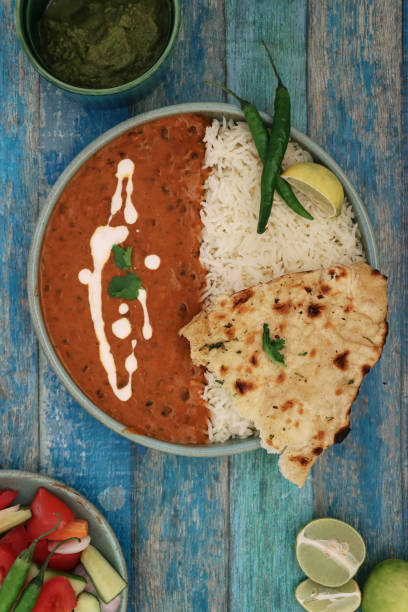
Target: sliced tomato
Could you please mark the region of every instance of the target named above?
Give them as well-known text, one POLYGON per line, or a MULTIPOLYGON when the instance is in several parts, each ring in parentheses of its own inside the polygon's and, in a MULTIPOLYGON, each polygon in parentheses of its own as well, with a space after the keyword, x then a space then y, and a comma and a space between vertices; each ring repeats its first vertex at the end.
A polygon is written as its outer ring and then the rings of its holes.
POLYGON ((0 545, 5 545, 12 549, 12 550, 17 556, 24 550, 28 547, 29 543, 26 530, 24 526, 20 525, 12 529, 5 535, 0 539, 0 545))
POLYGON ((75 566, 79 564, 81 556, 81 552, 73 554, 65 555, 56 553, 53 555, 49 563, 49 568, 53 569, 66 572, 72 570, 75 566))
POLYGON ((26 524, 27 532, 29 540, 32 541, 56 525, 58 518, 56 514, 61 515, 61 521, 59 527, 63 527, 74 520, 74 514, 66 504, 57 497, 49 492, 45 488, 40 487, 35 496, 31 505, 32 517, 26 524))
POLYGON ((7 489, 0 491, 0 510, 1 510, 11 505, 18 495, 18 491, 7 488, 7 489))
MULTIPOLYGON (((77 553, 68 555, 65 555, 54 553, 49 562, 49 568, 61 571, 70 571, 80 562, 81 553, 77 553)), ((41 540, 36 544, 34 555, 34 561, 39 564, 42 565, 46 559, 49 553, 48 548, 48 540, 41 540)))
POLYGON ((71 537, 76 537, 81 539, 88 536, 88 521, 80 519, 75 519, 64 527, 57 529, 50 537, 51 540, 59 541, 64 540, 71 537))
POLYGON ((13 564, 17 556, 10 547, 0 543, 0 587, 2 584, 4 579, 10 568, 13 564))
POLYGON ((77 603, 75 593, 67 578, 63 576, 58 576, 46 582, 43 586, 36 604, 32 610, 32 612, 72 612, 77 603))

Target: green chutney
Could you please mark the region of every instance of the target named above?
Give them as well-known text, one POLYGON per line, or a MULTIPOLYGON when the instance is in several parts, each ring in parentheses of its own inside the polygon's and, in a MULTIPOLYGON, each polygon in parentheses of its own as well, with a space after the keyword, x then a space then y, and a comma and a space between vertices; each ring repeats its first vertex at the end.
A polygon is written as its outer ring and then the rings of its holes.
POLYGON ((80 87, 96 89, 112 88, 130 82, 148 70, 158 59, 167 43, 171 18, 171 8, 168 0, 51 0, 39 22, 39 34, 40 50, 43 61, 51 73, 63 82, 80 87))

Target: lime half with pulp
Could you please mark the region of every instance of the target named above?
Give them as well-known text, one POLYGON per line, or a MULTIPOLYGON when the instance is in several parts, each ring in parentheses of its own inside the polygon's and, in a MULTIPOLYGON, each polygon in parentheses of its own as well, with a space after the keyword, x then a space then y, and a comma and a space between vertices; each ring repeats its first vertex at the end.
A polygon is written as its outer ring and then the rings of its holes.
POLYGON ((339 520, 330 518, 323 518, 309 522, 298 534, 296 540, 296 555, 300 566, 307 577, 320 584, 329 587, 337 587, 345 585, 357 572, 365 558, 366 548, 363 540, 359 533, 351 526, 339 520))
POLYGON ((334 588, 322 586, 311 580, 307 579, 298 586, 295 592, 296 601, 308 612, 354 612, 359 608, 361 601, 361 593, 358 584, 353 580, 351 580, 341 587, 334 588))
POLYGON ((333 217, 338 216, 341 212, 344 200, 344 192, 342 184, 333 172, 323 165, 312 162, 301 162, 288 167, 281 175, 293 187, 297 189, 317 206, 325 217, 333 217))

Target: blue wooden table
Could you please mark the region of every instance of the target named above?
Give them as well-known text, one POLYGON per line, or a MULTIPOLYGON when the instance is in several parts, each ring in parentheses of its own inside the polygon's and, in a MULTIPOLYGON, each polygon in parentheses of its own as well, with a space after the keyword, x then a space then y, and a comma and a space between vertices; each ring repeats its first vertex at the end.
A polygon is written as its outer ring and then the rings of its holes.
POLYGON ((103 511, 115 530, 126 554, 131 578, 131 610, 162 612, 241 611, 295 612, 300 609, 292 594, 302 575, 293 556, 296 531, 313 516, 335 516, 357 526, 367 542, 368 558, 359 575, 360 584, 374 563, 386 557, 408 558, 408 425, 406 373, 407 296, 406 205, 403 178, 403 132, 407 133, 407 114, 403 114, 402 78, 408 76, 403 61, 403 18, 408 14, 399 0, 183 0, 181 33, 162 84, 147 98, 131 108, 88 111, 39 78, 20 51, 14 32, 12 0, 0 0, 0 38, 1 49, 0 142, 0 467, 34 470, 57 477, 83 493, 103 511), (343 444, 331 449, 319 459, 306 486, 301 491, 278 475, 276 459, 260 451, 232 457, 206 460, 167 456, 132 444, 99 424, 73 401, 50 370, 37 345, 28 310, 26 287, 27 254, 38 213, 56 177, 82 148, 107 129, 132 115, 168 104, 187 101, 224 100, 223 94, 205 86, 204 80, 219 80, 254 101, 263 110, 270 111, 275 87, 261 42, 261 37, 268 41, 293 98, 293 124, 319 142, 347 172, 364 200, 376 232, 382 272, 389 276, 389 335, 381 361, 367 377, 352 411, 352 433, 343 444))

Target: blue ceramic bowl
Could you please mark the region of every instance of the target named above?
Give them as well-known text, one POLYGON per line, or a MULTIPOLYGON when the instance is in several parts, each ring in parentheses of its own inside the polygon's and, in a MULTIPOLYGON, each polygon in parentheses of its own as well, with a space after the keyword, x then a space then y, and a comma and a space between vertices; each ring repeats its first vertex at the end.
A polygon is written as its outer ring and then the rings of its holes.
MULTIPOLYGON (((98 138, 81 152, 64 171, 50 192, 47 202, 43 207, 35 231, 30 252, 28 268, 28 288, 30 309, 33 323, 43 350, 56 374, 78 403, 103 424, 132 441, 157 450, 180 455, 202 457, 224 456, 256 449, 260 447, 259 437, 255 437, 207 445, 185 445, 170 443, 131 433, 126 430, 125 426, 107 415, 88 399, 72 380, 59 360, 47 334, 42 315, 38 294, 38 275, 40 251, 44 233, 50 216, 62 192, 69 181, 89 157, 110 141, 129 129, 149 121, 183 113, 196 113, 211 117, 225 117, 240 120, 244 119, 243 113, 234 105, 218 103, 192 103, 166 107, 134 117, 119 124, 98 138)), ((309 138, 292 127, 291 136, 313 155, 313 158, 329 168, 335 173, 343 185, 346 194, 353 207, 356 219, 362 235, 363 244, 368 261, 373 267, 378 267, 378 257, 373 230, 365 208, 354 187, 334 160, 309 138)), ((270 117, 264 114, 264 119, 270 123, 270 117)))
MULTIPOLYGON (((15 503, 30 505, 38 488, 43 487, 58 497, 71 508, 76 518, 88 520, 89 526, 89 532, 95 545, 118 572, 128 583, 128 576, 126 564, 119 542, 109 524, 99 511, 85 498, 77 492, 63 483, 40 474, 14 470, 0 470, 0 489, 11 488, 20 491, 15 503)), ((126 612, 128 601, 128 588, 123 593, 119 612, 126 612)))
POLYGON ((143 74, 137 78, 120 86, 106 89, 94 89, 78 87, 63 82, 50 73, 42 61, 35 42, 38 21, 50 0, 15 0, 15 20, 16 32, 21 46, 29 61, 42 76, 54 85, 67 93, 74 99, 88 106, 99 107, 113 107, 124 106, 141 99, 153 90, 159 83, 164 74, 165 68, 164 64, 171 52, 177 39, 180 26, 180 0, 166 0, 169 4, 171 11, 171 19, 167 43, 160 56, 154 64, 143 74))

